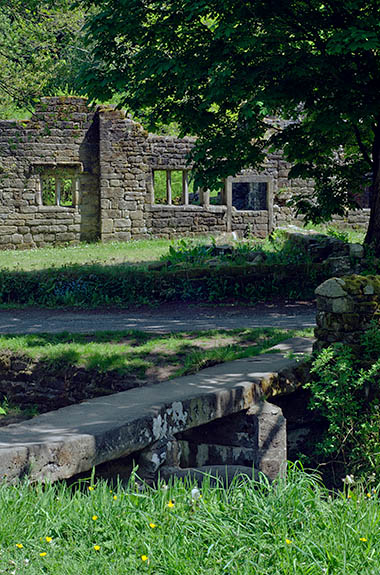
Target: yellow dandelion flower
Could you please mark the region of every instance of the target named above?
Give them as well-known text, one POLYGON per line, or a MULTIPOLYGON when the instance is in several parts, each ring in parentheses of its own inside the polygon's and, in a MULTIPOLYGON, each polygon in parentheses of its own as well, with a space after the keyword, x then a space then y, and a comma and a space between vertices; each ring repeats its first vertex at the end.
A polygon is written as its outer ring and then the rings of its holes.
POLYGON ((365 542, 367 542, 367 538, 363 537, 362 538, 361 536, 360 541, 365 542))
POLYGON ((156 528, 156 524, 155 524, 152 522, 150 522, 149 525, 152 529, 156 528))
POLYGON ((50 543, 52 541, 52 537, 46 536, 45 538, 46 542, 50 543))
POLYGON ((290 545, 292 542, 292 540, 288 539, 284 540, 286 541, 286 544, 290 545))
POLYGON ((348 494, 347 497, 349 499, 353 496, 350 494, 348 494))
POLYGON ((144 563, 145 562, 148 560, 148 556, 144 555, 141 555, 141 559, 144 563))
POLYGON ((22 549, 23 548, 23 544, 19 543, 17 543, 16 546, 17 548, 22 549))
POLYGON ((47 553, 46 552, 42 552, 38 554, 41 556, 39 557, 43 557, 47 555, 47 553))
POLYGON ((92 518, 93 521, 95 521, 99 518, 98 517, 97 515, 93 515, 92 518))
POLYGON ((88 486, 88 490, 91 491, 93 491, 95 488, 92 486, 88 486))
POLYGON ((371 493, 367 493, 367 498, 371 498, 371 493))
POLYGON ((113 498, 115 500, 117 500, 117 495, 114 495, 113 498))
POLYGON ((100 550, 100 546, 98 545, 94 545, 93 547, 95 551, 99 551, 100 550))
POLYGON ((172 500, 169 500, 168 504, 167 502, 167 506, 170 508, 173 508, 174 506, 174 504, 172 500))

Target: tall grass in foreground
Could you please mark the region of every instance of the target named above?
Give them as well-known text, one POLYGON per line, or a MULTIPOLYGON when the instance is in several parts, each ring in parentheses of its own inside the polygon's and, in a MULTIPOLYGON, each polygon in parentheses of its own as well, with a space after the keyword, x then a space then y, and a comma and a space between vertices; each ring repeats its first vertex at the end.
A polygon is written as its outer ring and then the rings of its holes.
POLYGON ((360 491, 339 493, 331 497, 315 478, 293 468, 289 472, 287 480, 280 480, 271 485, 267 482, 237 481, 227 489, 221 487, 211 488, 206 480, 200 488, 201 496, 192 490, 194 485, 176 481, 173 486, 139 490, 133 480, 125 490, 120 484, 112 490, 106 482, 94 484, 88 482, 73 488, 64 484, 44 487, 25 484, 0 487, 2 518, 0 525, 0 573, 25 574, 88 575, 148 573, 158 575, 249 575, 325 574, 344 575, 373 575, 379 573, 380 557, 380 508, 377 495, 360 491))

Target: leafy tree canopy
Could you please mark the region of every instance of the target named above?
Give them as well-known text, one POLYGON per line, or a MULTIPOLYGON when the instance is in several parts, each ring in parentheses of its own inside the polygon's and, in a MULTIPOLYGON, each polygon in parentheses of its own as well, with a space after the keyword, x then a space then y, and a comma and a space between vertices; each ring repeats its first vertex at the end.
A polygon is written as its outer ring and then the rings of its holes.
POLYGON ((182 133, 195 134, 198 138, 194 154, 197 183, 213 187, 224 177, 238 172, 243 166, 259 166, 266 149, 281 149, 294 165, 292 176, 316 179, 315 198, 298 197, 298 208, 315 220, 328 219, 332 213, 343 213, 345 207, 354 207, 368 177, 372 177, 373 191, 372 217, 366 241, 375 241, 380 254, 380 206, 379 183, 380 117, 380 6, 377 0, 229 0, 87 0, 87 4, 96 6, 96 13, 88 24, 87 34, 92 46, 92 60, 82 76, 85 88, 92 97, 108 99, 119 93, 121 104, 138 114, 147 116, 151 127, 158 123, 178 122, 182 133), (280 117, 286 120, 286 127, 280 132, 274 124, 268 131, 268 117, 280 117))
POLYGON ((83 45, 81 31, 84 21, 84 12, 82 8, 73 8, 71 0, 25 0, 0 0, 0 116, 13 115, 17 108, 31 109, 35 100, 45 95, 53 95, 62 90, 70 90, 74 83, 74 79, 87 51, 83 45))

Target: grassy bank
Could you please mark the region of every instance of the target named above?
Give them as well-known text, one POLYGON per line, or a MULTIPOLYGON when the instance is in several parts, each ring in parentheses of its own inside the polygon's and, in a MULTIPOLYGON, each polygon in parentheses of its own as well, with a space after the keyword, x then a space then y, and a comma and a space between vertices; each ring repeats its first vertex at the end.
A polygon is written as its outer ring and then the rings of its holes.
POLYGON ((54 409, 86 399, 126 390, 196 372, 205 367, 266 352, 272 346, 294 335, 311 334, 311 330, 301 331, 266 328, 262 329, 220 330, 164 335, 154 335, 136 331, 110 332, 100 332, 93 334, 46 334, 0 335, 0 403, 6 415, 15 415, 22 409, 42 411, 54 409))
MULTIPOLYGON (((81 244, 77 246, 43 248, 36 250, 0 252, 0 306, 82 307, 89 308, 113 306, 122 307, 169 302, 193 301, 199 303, 243 302, 252 304, 277 298, 288 299, 313 299, 315 288, 333 274, 328 260, 313 260, 306 245, 299 245, 290 240, 287 235, 280 231, 265 240, 251 239, 220 246, 215 240, 205 238, 196 240, 182 239, 174 243, 167 240, 146 240, 106 244, 81 244)), ((334 231, 339 235, 343 235, 348 233, 334 231)), ((372 261, 372 274, 376 267, 372 261)))
POLYGON ((0 270, 0 306, 36 306, 53 308, 71 306, 87 308, 105 307, 109 306, 124 307, 147 304, 156 305, 162 302, 173 302, 190 301, 200 303, 242 302, 253 303, 280 297, 284 299, 313 299, 315 288, 331 275, 321 263, 313 265, 308 263, 267 265, 265 263, 256 265, 238 265, 226 264, 213 267, 205 265, 197 267, 154 270, 135 269, 121 264, 110 266, 76 266, 33 271, 0 270))
POLYGON ((178 482, 168 488, 150 489, 137 489, 132 479, 128 488, 112 487, 106 483, 82 483, 81 488, 59 485, 42 487, 37 485, 0 486, 0 504, 3 511, 0 527, 0 568, 3 573, 68 575, 146 573, 157 575, 321 575, 375 575, 380 561, 380 508, 376 494, 361 490, 339 493, 332 497, 315 479, 300 471, 290 469, 287 481, 281 480, 274 483, 235 482, 229 489, 208 487, 206 480, 197 492, 192 492, 194 485, 178 482))
MULTIPOLYGON (((178 251, 184 241, 184 252, 190 252, 189 262, 191 258, 191 247, 196 246, 211 246, 213 242, 212 236, 194 239, 175 240, 161 239, 131 240, 127 242, 93 243, 82 243, 77 245, 55 246, 34 249, 0 251, 0 270, 31 271, 65 268, 78 265, 86 266, 93 265, 105 265, 109 266, 121 264, 146 268, 150 263, 155 262, 168 255, 171 245, 178 251)), ((292 251, 284 248, 280 233, 275 240, 252 238, 242 241, 236 241, 230 240, 231 245, 235 246, 242 262, 249 251, 258 249, 264 253, 272 256, 271 261, 276 263, 289 261, 289 257, 299 256, 299 249, 292 251)), ((346 241, 363 243, 364 231, 343 230, 330 226, 312 226, 318 232, 339 237, 346 241)), ((205 251, 200 250, 204 260, 210 257, 205 251)), ((310 229, 309 225, 304 229, 310 229)))
POLYGON ((0 349, 3 353, 9 351, 44 362, 53 368, 58 365, 61 370, 65 366, 74 366, 97 370, 101 372, 116 371, 121 374, 127 374, 134 370, 137 364, 140 375, 144 374, 140 367, 146 370, 164 363, 176 369, 174 374, 178 376, 199 370, 202 365, 212 362, 218 363, 264 353, 272 346, 294 335, 312 334, 312 330, 290 330, 271 328, 257 328, 253 329, 213 330, 193 332, 183 332, 161 335, 157 335, 136 331, 98 332, 90 335, 77 333, 0 335, 0 349))

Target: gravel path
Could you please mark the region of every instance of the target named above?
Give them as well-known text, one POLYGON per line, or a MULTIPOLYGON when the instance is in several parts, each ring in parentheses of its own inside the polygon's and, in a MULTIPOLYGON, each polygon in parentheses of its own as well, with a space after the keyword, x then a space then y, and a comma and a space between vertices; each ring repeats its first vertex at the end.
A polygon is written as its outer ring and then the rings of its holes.
POLYGON ((266 327, 277 327, 293 329, 311 327, 315 326, 315 304, 308 302, 263 304, 252 307, 237 305, 216 306, 187 304, 167 304, 154 308, 142 308, 130 310, 62 310, 32 309, 0 310, 0 333, 56 333, 65 331, 87 333, 103 330, 138 330, 156 333, 163 333, 183 331, 195 331, 213 329, 224 329, 266 327))

